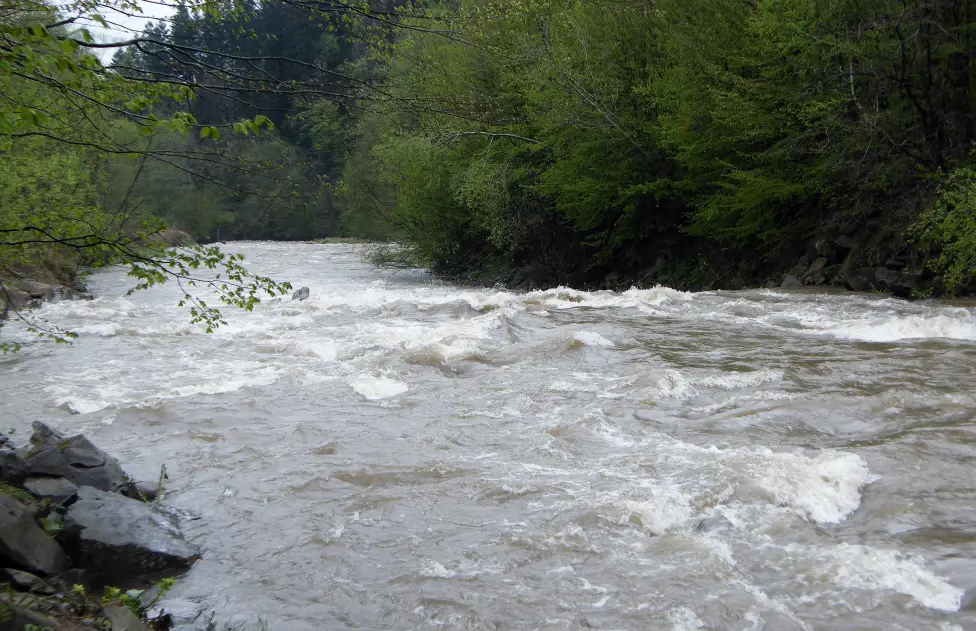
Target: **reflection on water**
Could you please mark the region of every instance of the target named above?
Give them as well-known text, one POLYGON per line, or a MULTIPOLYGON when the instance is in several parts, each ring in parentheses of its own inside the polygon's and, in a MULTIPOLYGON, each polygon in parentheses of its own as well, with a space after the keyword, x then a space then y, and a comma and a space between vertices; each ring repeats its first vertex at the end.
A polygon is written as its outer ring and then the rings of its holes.
POLYGON ((183 529, 207 553, 174 590, 166 606, 188 619, 204 601, 222 620, 267 620, 271 629, 423 628, 568 629, 964 629, 976 624, 965 593, 976 586, 976 434, 976 310, 966 304, 913 303, 860 295, 768 291, 685 293, 664 288, 588 293, 562 288, 528 293, 463 288, 431 281, 424 273, 379 271, 362 262, 354 245, 240 244, 252 270, 311 287, 311 300, 260 305, 253 313, 230 314, 230 324, 209 337, 190 325, 167 287, 125 298, 125 276, 112 270, 95 276, 96 301, 50 305, 42 312, 83 335, 71 349, 31 343, 20 357, 0 359, 0 416, 21 427, 42 418, 113 448, 131 472, 150 479, 164 462, 172 478, 168 501, 190 516, 183 529))

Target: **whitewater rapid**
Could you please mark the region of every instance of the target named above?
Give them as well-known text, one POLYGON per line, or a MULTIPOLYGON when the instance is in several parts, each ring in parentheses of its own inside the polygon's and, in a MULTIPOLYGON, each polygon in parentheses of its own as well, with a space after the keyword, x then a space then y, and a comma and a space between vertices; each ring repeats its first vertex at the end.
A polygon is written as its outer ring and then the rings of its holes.
POLYGON ((362 260, 355 245, 236 243, 252 271, 311 287, 309 301, 264 302, 251 313, 227 312, 228 325, 207 336, 178 307, 175 287, 163 287, 125 297, 128 281, 120 270, 101 271, 91 278, 96 300, 47 305, 38 314, 81 335, 71 348, 39 342, 13 323, 1 335, 25 343, 21 353, 0 357, 0 417, 23 433, 32 420, 46 420, 67 431, 83 431, 121 457, 127 469, 151 480, 165 463, 171 479, 167 501, 185 513, 185 533, 206 552, 164 603, 190 628, 202 608, 233 624, 265 620, 271 629, 400 628, 607 629, 964 629, 976 624, 967 594, 976 586, 976 435, 976 308, 966 303, 908 302, 876 296, 773 291, 685 293, 666 288, 588 293, 565 288, 531 292, 466 288, 435 281, 420 271, 380 271, 362 260))

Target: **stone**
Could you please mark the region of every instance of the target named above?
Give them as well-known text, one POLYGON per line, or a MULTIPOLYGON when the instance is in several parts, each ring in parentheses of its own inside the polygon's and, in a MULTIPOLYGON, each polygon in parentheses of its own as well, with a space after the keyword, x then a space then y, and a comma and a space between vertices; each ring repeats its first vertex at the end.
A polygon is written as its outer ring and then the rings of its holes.
POLYGON ((9 583, 16 589, 33 593, 42 594, 52 594, 56 591, 52 586, 42 579, 30 573, 10 568, 0 569, 0 581, 9 583))
POLYGON ((718 515, 706 518, 699 522, 698 526, 698 530, 702 532, 725 532, 733 529, 734 525, 724 515, 718 515))
POLYGON ((854 244, 854 239, 849 235, 841 235, 836 238, 834 242, 835 246, 843 250, 849 250, 853 248, 854 244))
POLYGON ((781 281, 778 281, 774 279, 768 280, 765 286, 768 289, 775 289, 780 287, 781 285, 781 281))
POLYGON ((310 289, 307 287, 302 287, 296 291, 292 295, 292 300, 304 301, 308 299, 310 295, 310 289))
POLYGON ((825 257, 819 257, 809 266, 802 277, 802 282, 807 285, 818 285, 824 283, 826 279, 824 271, 829 260, 825 257))
POLYGON ((43 575, 53 575, 67 568, 67 559, 61 547, 38 526, 33 516, 27 507, 4 493, 0 493, 0 562, 8 562, 20 568, 43 575))
POLYGON ((108 605, 103 607, 102 613, 111 623, 111 627, 112 631, 153 631, 140 618, 136 613, 126 606, 122 605, 108 605))
POLYGON ((47 499, 56 504, 67 504, 74 500, 77 496, 78 487, 70 481, 63 478, 49 477, 32 477, 26 479, 23 485, 25 489, 39 499, 47 499))
POLYGON ((791 271, 791 274, 798 277, 803 275, 808 268, 810 264, 809 258, 805 255, 801 256, 797 263, 791 271))
POLYGON ((132 485, 126 496, 136 500, 147 502, 151 502, 155 500, 159 493, 159 486, 157 482, 153 481, 140 481, 132 485))
POLYGON ((30 440, 31 446, 24 455, 31 475, 62 477, 79 486, 89 486, 108 491, 123 493, 131 486, 131 482, 116 460, 92 444, 87 438, 80 434, 66 438, 43 423, 34 422, 32 426, 34 430, 30 440))
POLYGON ((0 483, 2 483, 18 486, 26 479, 29 467, 19 452, 11 450, 7 448, 0 448, 0 483))
POLYGON ((57 617, 36 611, 23 605, 24 598, 21 594, 0 593, 0 603, 10 606, 7 610, 7 618, 4 622, 0 622, 0 631, 23 631, 30 628, 54 631, 92 631, 92 626, 79 623, 74 620, 57 617))
POLYGON ((55 301, 58 295, 58 290, 57 286, 30 280, 22 280, 16 282, 17 288, 26 293, 33 299, 45 301, 55 301))
POLYGON ((4 298, 4 310, 12 309, 13 310, 18 310, 28 305, 32 297, 28 293, 11 286, 5 286, 0 292, 0 297, 4 298))
POLYGON ((103 584, 108 581, 116 582, 158 572, 183 570, 191 566, 200 556, 199 551, 185 541, 174 521, 148 504, 91 487, 81 486, 77 501, 68 508, 63 519, 63 527, 59 537, 77 567, 85 569, 94 584, 103 584))
POLYGON ((795 276, 791 274, 786 276, 780 286, 781 288, 788 289, 794 289, 803 287, 803 283, 795 276))
POLYGON ((893 294, 902 297, 910 297, 914 291, 918 289, 922 278, 921 274, 909 272, 890 272, 886 277, 885 281, 886 289, 893 294))
POLYGON ((867 267, 852 270, 847 269, 841 273, 848 288, 855 291, 868 291, 876 288, 877 281, 874 268, 867 267))

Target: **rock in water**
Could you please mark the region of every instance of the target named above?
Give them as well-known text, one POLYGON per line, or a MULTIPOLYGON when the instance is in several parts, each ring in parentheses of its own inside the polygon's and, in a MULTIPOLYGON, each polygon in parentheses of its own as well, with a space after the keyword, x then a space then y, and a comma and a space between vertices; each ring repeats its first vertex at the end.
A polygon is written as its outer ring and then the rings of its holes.
POLYGON ((36 476, 61 477, 79 486, 88 486, 107 491, 123 493, 129 489, 131 482, 116 460, 96 447, 83 434, 66 438, 43 423, 33 422, 34 432, 30 440, 31 446, 24 455, 30 474, 36 476))
POLYGON ((68 508, 64 517, 63 529, 59 536, 76 565, 88 571, 93 582, 117 581, 167 570, 180 570, 190 567, 199 557, 199 551, 185 541, 175 523, 143 502, 83 485, 79 490, 77 501, 68 508))
POLYGON ((4 493, 0 493, 0 562, 5 561, 35 573, 47 575, 55 574, 67 568, 67 560, 60 546, 38 526, 28 508, 4 493))
POLYGON ((27 479, 24 483, 24 488, 33 495, 40 499, 47 499, 56 504, 65 504, 73 500, 77 495, 78 487, 74 484, 66 479, 53 477, 33 477, 27 479))
POLYGON ((792 275, 787 275, 781 285, 780 284, 781 288, 788 289, 802 288, 804 285, 796 276, 792 275))
POLYGON ((294 292, 292 296, 293 300, 303 301, 309 298, 310 293, 310 289, 307 287, 302 287, 294 292))

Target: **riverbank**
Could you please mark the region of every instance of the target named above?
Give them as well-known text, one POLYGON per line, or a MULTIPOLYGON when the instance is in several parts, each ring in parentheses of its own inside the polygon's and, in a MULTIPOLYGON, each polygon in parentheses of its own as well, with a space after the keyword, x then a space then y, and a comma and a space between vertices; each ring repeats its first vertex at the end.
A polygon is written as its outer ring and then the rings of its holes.
MULTIPOLYGON (((885 293, 902 298, 963 297, 975 293, 972 285, 956 286, 950 294, 942 277, 928 268, 926 255, 902 239, 867 245, 848 235, 832 238, 818 238, 799 244, 788 253, 775 257, 747 256, 743 253, 709 249, 691 240, 684 248, 662 248, 628 263, 621 262, 599 266, 571 265, 552 267, 537 260, 532 252, 522 258, 483 258, 473 267, 443 264, 430 265, 431 272, 445 280, 482 287, 498 285, 517 290, 537 290, 563 286, 583 291, 645 289, 662 286, 684 291, 769 289, 830 288, 861 292, 885 293)), ((375 244, 364 254, 371 263, 394 268, 425 265, 429 263, 402 245, 375 244)))
POLYGON ((0 437, 0 631, 23 631, 26 625, 58 631, 74 631, 93 628, 114 631, 166 631, 173 626, 172 616, 154 607, 173 583, 164 579, 187 570, 200 556, 200 551, 184 540, 175 517, 159 503, 163 473, 158 482, 136 482, 122 470, 117 460, 100 449, 83 435, 64 436, 41 422, 34 422, 29 443, 16 447, 7 436, 0 437))

